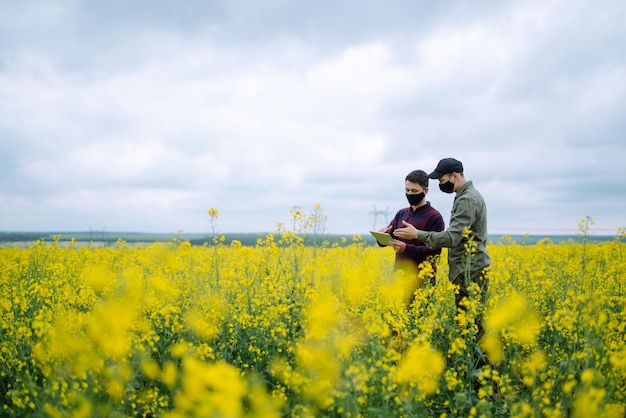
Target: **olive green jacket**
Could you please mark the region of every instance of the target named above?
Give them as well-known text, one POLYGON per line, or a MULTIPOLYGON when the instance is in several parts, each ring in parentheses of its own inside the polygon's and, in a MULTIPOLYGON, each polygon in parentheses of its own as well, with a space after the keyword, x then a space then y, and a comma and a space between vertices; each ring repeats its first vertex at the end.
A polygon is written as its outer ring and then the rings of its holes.
POLYGON ((487 236, 487 209, 483 197, 474 187, 472 181, 467 181, 456 194, 452 208, 449 226, 446 230, 441 232, 423 231, 418 231, 418 239, 432 249, 446 247, 448 248, 449 277, 454 284, 458 280, 459 276, 467 271, 468 265, 468 259, 465 247, 469 237, 475 245, 475 253, 470 260, 469 270, 472 276, 478 275, 491 264, 491 260, 486 250, 487 236), (466 226, 472 231, 468 237, 463 237, 466 226))

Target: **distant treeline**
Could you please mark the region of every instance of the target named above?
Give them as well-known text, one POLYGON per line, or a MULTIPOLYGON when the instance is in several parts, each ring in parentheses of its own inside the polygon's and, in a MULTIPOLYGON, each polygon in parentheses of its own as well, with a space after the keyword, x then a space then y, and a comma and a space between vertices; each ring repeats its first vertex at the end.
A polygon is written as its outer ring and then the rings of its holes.
MULTIPOLYGON (((64 245, 74 238, 78 244, 111 245, 121 240, 129 244, 181 241, 187 241, 194 245, 214 245, 216 241, 228 246, 234 241, 238 241, 244 246, 256 246, 259 240, 264 241, 270 233, 226 233, 220 234, 216 237, 210 234, 200 233, 149 233, 94 231, 71 232, 0 232, 0 245, 29 245, 36 241, 53 242, 57 240, 64 245), (224 241, 220 240, 223 235, 224 241)), ((510 243, 533 245, 544 239, 548 239, 555 243, 572 241, 581 243, 585 237, 577 235, 489 235, 489 243, 511 244, 510 243)), ((354 243, 354 236, 330 234, 316 237, 310 236, 302 236, 305 246, 346 246, 354 243)), ((587 242, 600 242, 614 240, 614 236, 602 236, 586 235, 587 242)), ((376 245, 375 240, 369 233, 361 234, 361 239, 370 245, 376 245)), ((275 242, 280 238, 275 233, 275 242)))
MULTIPOLYGON (((73 239, 78 243, 83 244, 88 243, 109 245, 114 244, 121 240, 129 244, 181 241, 187 241, 194 245, 212 245, 219 243, 230 246, 236 240, 244 246, 253 246, 258 244, 259 240, 264 241, 270 233, 232 233, 215 235, 203 233, 149 233, 94 231, 84 231, 80 232, 0 232, 0 244, 8 245, 12 244, 27 245, 37 241, 67 243, 73 239)), ((353 236, 340 235, 302 236, 304 245, 316 246, 348 245, 353 243, 353 236)), ((375 244, 374 238, 369 235, 361 238, 371 245, 375 244)), ((275 242, 279 237, 275 236, 275 242)))

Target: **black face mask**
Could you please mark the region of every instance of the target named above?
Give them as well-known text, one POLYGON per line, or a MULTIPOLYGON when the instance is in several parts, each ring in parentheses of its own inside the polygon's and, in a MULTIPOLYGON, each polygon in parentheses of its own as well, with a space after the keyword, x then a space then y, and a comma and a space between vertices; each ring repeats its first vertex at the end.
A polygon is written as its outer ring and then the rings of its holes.
POLYGON ((422 192, 418 194, 406 194, 407 199, 408 201, 411 206, 418 205, 425 197, 425 192, 422 192))
POLYGON ((455 184, 451 182, 449 180, 445 183, 439 184, 439 187, 442 192, 447 193, 453 193, 453 191, 455 184))
POLYGON ((439 190, 440 190, 445 193, 452 193, 454 190, 454 183, 453 183, 449 180, 444 183, 440 184, 439 185, 439 190))

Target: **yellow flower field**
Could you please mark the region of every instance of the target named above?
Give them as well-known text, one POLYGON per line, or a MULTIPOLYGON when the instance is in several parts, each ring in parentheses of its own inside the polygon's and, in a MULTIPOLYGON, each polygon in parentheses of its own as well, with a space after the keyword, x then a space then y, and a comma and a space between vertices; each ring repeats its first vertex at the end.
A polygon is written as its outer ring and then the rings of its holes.
POLYGON ((510 416, 521 417, 624 417, 626 410, 626 259, 622 230, 612 243, 573 242, 557 244, 544 240, 535 245, 515 244, 505 237, 487 248, 493 260, 486 302, 471 293, 467 311, 457 314, 445 259, 440 259, 435 288, 424 278, 393 271, 393 251, 368 245, 358 236, 343 246, 304 246, 294 234, 279 233, 261 238, 255 246, 213 244, 195 247, 182 240, 132 247, 121 241, 114 247, 83 246, 36 242, 28 248, 0 247, 0 392, 2 416, 97 417, 126 416, 197 417, 317 417, 321 416, 370 417, 510 416), (489 365, 477 370, 473 362, 477 349, 489 356, 489 365), (485 335, 476 342, 475 314, 484 317, 485 335))

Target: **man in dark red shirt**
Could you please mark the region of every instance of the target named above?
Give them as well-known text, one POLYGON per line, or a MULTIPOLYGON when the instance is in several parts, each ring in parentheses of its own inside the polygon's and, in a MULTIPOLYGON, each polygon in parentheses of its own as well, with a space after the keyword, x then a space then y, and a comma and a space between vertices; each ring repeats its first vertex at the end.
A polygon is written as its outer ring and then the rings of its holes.
MULTIPOLYGON (((425 199, 428 192, 429 177, 427 173, 421 170, 416 170, 409 173, 405 179, 405 193, 410 206, 406 208, 399 210, 389 225, 379 231, 393 234, 394 230, 405 227, 402 221, 408 222, 420 230, 434 231, 438 232, 445 230, 445 224, 442 215, 425 199)), ((401 269, 408 273, 418 273, 420 264, 426 261, 431 262, 433 268, 436 272, 435 259, 441 252, 441 248, 432 249, 416 239, 404 239, 395 237, 389 244, 396 251, 395 269, 401 269)), ((434 275, 430 280, 434 285, 434 275)))

